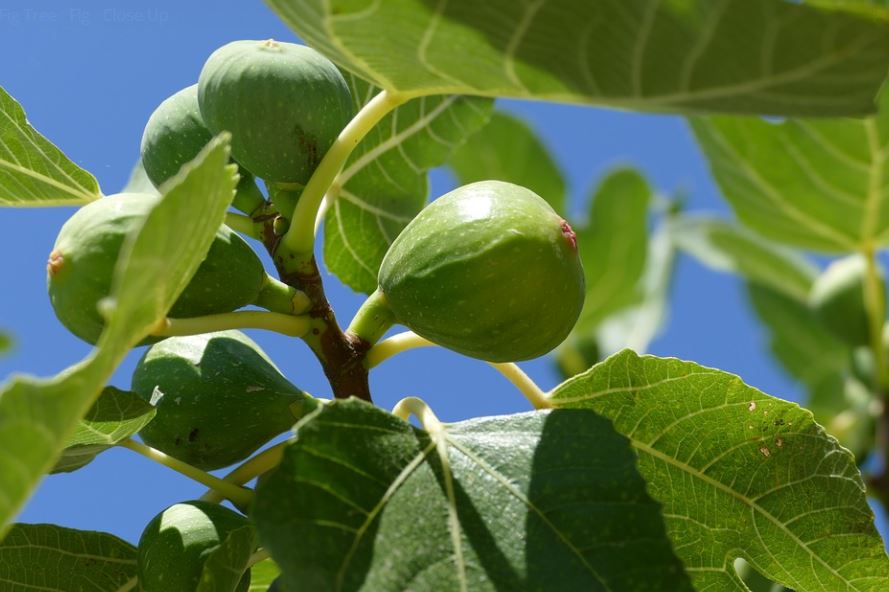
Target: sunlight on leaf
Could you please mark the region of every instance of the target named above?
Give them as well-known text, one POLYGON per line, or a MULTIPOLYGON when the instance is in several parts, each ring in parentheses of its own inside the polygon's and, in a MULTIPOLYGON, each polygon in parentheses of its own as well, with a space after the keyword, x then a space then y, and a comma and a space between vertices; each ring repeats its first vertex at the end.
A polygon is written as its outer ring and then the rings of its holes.
POLYGON ((120 591, 136 589, 137 554, 134 546, 112 535, 100 532, 76 530, 48 524, 14 524, 0 547, 0 586, 4 591, 33 590, 64 592, 75 590, 120 591))
POLYGON ((42 206, 81 205, 99 198, 101 194, 96 179, 71 161, 55 146, 30 125, 20 104, 0 86, 0 206, 42 206))
POLYGON ((564 410, 475 419, 447 425, 442 438, 433 440, 424 432, 373 406, 354 399, 328 404, 297 426, 297 439, 286 451, 281 465, 260 484, 252 515, 263 543, 282 570, 285 589, 395 591, 410 590, 550 590, 555 580, 563 590, 618 591, 691 591, 690 585, 665 536, 658 505, 649 498, 626 440, 614 432, 608 421, 591 412, 564 410))
POLYGON ((625 350, 555 389, 552 399, 557 408, 591 409, 612 420, 617 431, 629 438, 651 495, 662 504, 667 530, 697 589, 742 590, 733 563, 740 556, 759 572, 797 592, 821 592, 828 590, 882 591, 889 587, 889 562, 865 496, 865 487, 852 455, 819 427, 808 411, 747 386, 737 376, 684 361, 641 356, 625 350))
POLYGON ((857 115, 874 112, 873 99, 884 79, 889 58, 889 22, 884 11, 869 15, 859 10, 826 9, 778 0, 688 0, 667 2, 647 0, 600 0, 580 3, 573 0, 496 1, 460 0, 381 0, 358 2, 333 2, 321 0, 267 0, 269 4, 298 35, 335 62, 386 89, 417 94, 465 94, 528 98, 656 111, 763 113, 791 115, 857 115))

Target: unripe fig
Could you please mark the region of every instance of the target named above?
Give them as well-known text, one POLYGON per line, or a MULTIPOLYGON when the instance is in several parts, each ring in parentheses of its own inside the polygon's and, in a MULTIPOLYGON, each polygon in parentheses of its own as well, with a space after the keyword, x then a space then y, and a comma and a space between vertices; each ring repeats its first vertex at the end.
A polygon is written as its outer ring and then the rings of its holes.
MULTIPOLYGON (((226 539, 230 532, 249 525, 246 517, 220 505, 201 501, 191 501, 170 506, 150 521, 139 539, 137 565, 139 582, 144 592, 193 592, 197 589, 206 560, 226 539)), ((250 576, 248 571, 239 582, 235 592, 243 592, 249 588, 250 576)))
MULTIPOLYGON (((161 103, 151 115, 144 130, 141 145, 141 157, 143 166, 147 175, 154 186, 159 188, 165 182, 178 173, 182 166, 193 160, 210 141, 213 135, 203 121, 198 104, 198 88, 196 84, 179 91, 161 103)), ((240 178, 233 206, 247 213, 251 213, 264 203, 264 197, 256 185, 252 175, 243 169, 239 169, 240 178)))
POLYGON ((192 85, 174 94, 162 102, 151 115, 144 130, 141 145, 141 156, 144 170, 151 181, 157 188, 176 174, 183 165, 194 159, 213 137, 201 118, 197 97, 197 85, 192 85))
POLYGON ((288 381, 278 370, 256 343, 239 331, 225 331, 194 336, 169 338, 150 347, 139 362, 132 377, 132 390, 156 407, 156 416, 139 434, 146 444, 203 470, 219 469, 244 459, 269 440, 291 428, 313 406, 313 400, 288 381))
MULTIPOLYGON (((113 277, 120 250, 127 235, 140 225, 150 209, 160 197, 144 194, 118 194, 97 200, 77 211, 62 227, 48 262, 48 288, 52 305, 59 319, 73 334, 90 343, 96 343, 103 329, 104 321, 98 310, 98 302, 110 294, 113 277)), ((170 317, 183 318, 228 312, 255 302, 266 276, 261 262, 247 243, 224 225, 218 231, 206 258, 169 313, 170 317)))
POLYGON ((500 181, 484 181, 460 187, 429 204, 397 237, 383 260, 379 274, 379 291, 397 321, 433 342, 469 356, 495 362, 524 360, 543 355, 563 341, 577 320, 584 302, 584 276, 574 234, 569 225, 543 199, 526 188, 500 181))
POLYGON ((201 114, 212 133, 232 132, 232 156, 252 173, 270 182, 305 185, 322 158, 352 116, 352 99, 346 82, 334 64, 313 49, 300 45, 269 40, 265 41, 236 41, 219 48, 209 57, 200 74, 198 95, 201 114))
MULTIPOLYGON (((865 289, 867 273, 867 263, 863 257, 854 255, 834 262, 817 278, 812 287, 810 295, 810 304, 818 318, 835 334, 851 345, 869 345, 871 338, 870 324, 865 299, 865 289)), ((879 273, 879 296, 881 301, 885 301, 885 291, 882 271, 879 273)))

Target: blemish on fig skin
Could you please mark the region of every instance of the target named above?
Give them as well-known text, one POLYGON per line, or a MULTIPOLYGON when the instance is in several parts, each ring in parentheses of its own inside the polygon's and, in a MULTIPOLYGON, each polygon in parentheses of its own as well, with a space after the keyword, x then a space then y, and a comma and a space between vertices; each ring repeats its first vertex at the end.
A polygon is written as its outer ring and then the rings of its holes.
POLYGON ((561 230, 563 235, 571 246, 572 250, 577 251, 577 239, 576 234, 573 230, 570 225, 567 221, 563 219, 560 223, 561 230))
POLYGON ((50 254, 47 264, 47 272, 52 277, 60 272, 64 264, 64 257, 61 251, 57 250, 53 250, 50 254))

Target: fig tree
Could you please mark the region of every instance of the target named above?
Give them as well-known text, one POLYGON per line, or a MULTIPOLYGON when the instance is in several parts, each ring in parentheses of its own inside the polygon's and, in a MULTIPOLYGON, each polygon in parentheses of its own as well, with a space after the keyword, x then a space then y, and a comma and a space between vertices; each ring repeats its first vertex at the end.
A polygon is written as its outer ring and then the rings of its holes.
MULTIPOLYGON (((144 592, 194 592, 198 587, 205 561, 225 540, 232 531, 250 525, 246 517, 220 505, 201 501, 191 501, 170 506, 151 520, 141 535, 138 546, 137 566, 139 582, 144 592)), ((239 582, 235 592, 243 592, 249 588, 250 576, 248 571, 239 582)))
MULTIPOLYGON (((48 261, 48 289, 54 311, 64 326, 81 339, 94 344, 102 332, 104 321, 98 309, 98 302, 110 294, 114 272, 120 250, 127 235, 140 225, 149 210, 159 197, 146 194, 118 194, 97 200, 77 211, 62 227, 48 261)), ((179 318, 194 317, 231 311, 256 301, 266 275, 262 263, 247 243, 224 225, 218 231, 206 258, 169 313, 170 317, 179 318)))
MULTIPOLYGON (((867 271, 867 263, 863 257, 856 255, 835 261, 817 278, 812 287, 810 295, 810 303, 817 317, 835 334, 851 345, 869 345, 871 336, 870 324, 865 299, 865 290, 867 271)), ((879 282, 879 298, 885 301, 885 291, 882 271, 880 271, 879 282)))
POLYGON ((313 406, 313 399, 302 392, 285 378, 256 343, 239 331, 224 331, 194 336, 169 338, 150 347, 138 363, 132 378, 132 390, 156 407, 156 416, 140 433, 144 443, 203 470, 212 470, 228 466, 244 459, 269 440, 287 430, 313 406))
POLYGON ((537 357, 553 349, 567 336, 579 316, 584 300, 584 276, 574 234, 569 225, 542 198, 526 188, 500 181, 484 181, 460 187, 429 204, 398 236, 384 257, 378 277, 379 289, 370 302, 382 299, 397 320, 428 340, 469 356, 495 362, 516 361, 537 357))
POLYGON ((202 116, 211 131, 215 134, 225 130, 232 133, 232 156, 251 172, 269 182, 302 185, 306 183, 323 156, 352 116, 352 100, 348 86, 336 66, 316 51, 306 46, 269 40, 255 41, 246 40, 232 42, 218 49, 209 57, 199 77, 198 99, 202 116))

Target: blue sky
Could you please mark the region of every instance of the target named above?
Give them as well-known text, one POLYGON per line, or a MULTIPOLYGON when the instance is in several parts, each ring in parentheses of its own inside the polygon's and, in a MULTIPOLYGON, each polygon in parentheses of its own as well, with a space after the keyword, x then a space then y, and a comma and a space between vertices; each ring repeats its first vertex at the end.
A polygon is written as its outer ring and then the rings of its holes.
MULTIPOLYGON (((138 154, 143 125, 157 104, 172 93, 195 82, 205 58, 217 47, 234 39, 295 39, 262 2, 185 2, 177 1, 129 2, 124 9, 111 2, 46 2, 6 0, 0 8, 0 54, 5 55, 0 84, 23 104, 32 123, 79 164, 96 175, 106 195, 122 189, 138 154)), ((583 213, 591 186, 611 167, 627 163, 639 167, 661 192, 687 191, 691 210, 730 214, 710 178, 705 163, 682 118, 538 103, 503 101, 502 107, 527 118, 555 153, 569 181, 572 213, 583 213)), ((680 261, 667 330, 653 345, 652 353, 683 358, 737 373, 749 383, 775 396, 796 400, 800 390, 769 360, 763 331, 751 315, 740 284, 734 277, 714 273, 685 258, 680 261)), ((45 263, 57 233, 72 209, 5 209, 0 212, 0 268, 6 280, 0 290, 0 328, 11 330, 18 342, 13 354, 0 360, 0 378, 17 371, 49 376, 85 356, 89 347, 67 333, 55 319, 46 294, 45 263)), ((20 518, 28 522, 51 522, 73 527, 108 531, 135 542, 147 520, 167 505, 202 494, 203 488, 126 450, 109 451, 81 472, 47 478, 20 518)), ((444 421, 528 410, 526 401, 486 365, 439 349, 407 353, 373 371, 372 386, 376 402, 387 408, 406 395, 423 396, 444 421)), ((330 392, 315 360, 301 342, 275 335, 252 333, 295 384, 316 395, 330 392)), ((326 285, 341 322, 346 324, 363 299, 330 277, 326 285)), ((550 359, 541 359, 521 365, 546 389, 558 383, 550 359)), ((112 384, 126 389, 137 352, 121 367, 112 384)), ((434 196, 451 188, 447 173, 433 174, 434 196)))

